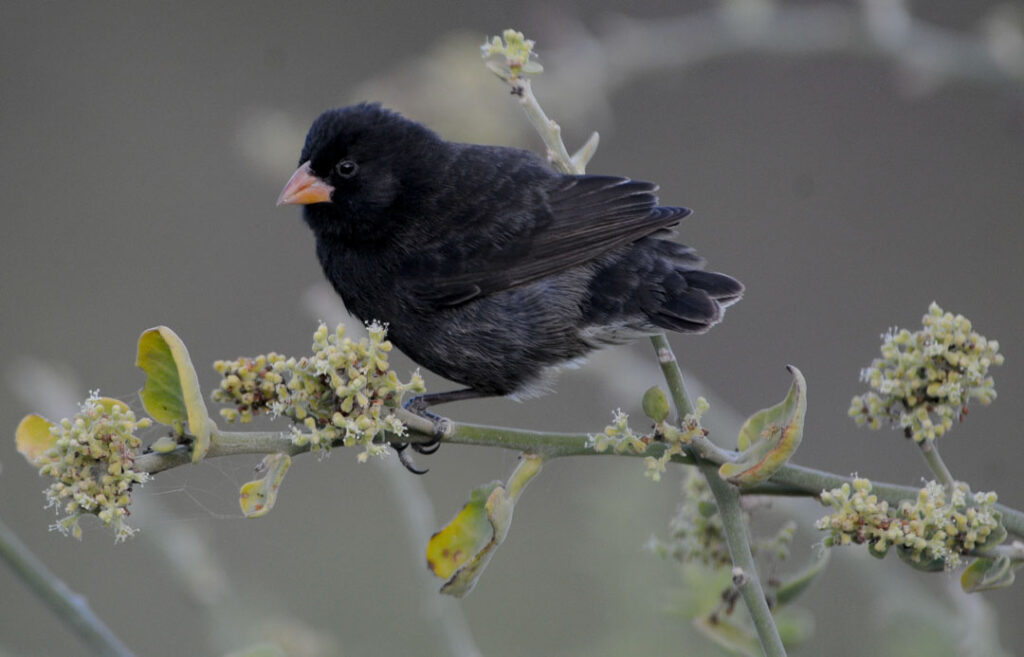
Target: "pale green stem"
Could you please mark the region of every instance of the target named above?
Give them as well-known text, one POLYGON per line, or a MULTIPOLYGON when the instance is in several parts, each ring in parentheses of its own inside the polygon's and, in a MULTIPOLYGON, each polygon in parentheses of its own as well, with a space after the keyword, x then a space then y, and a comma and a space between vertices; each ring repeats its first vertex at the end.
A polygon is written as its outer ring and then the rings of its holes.
MULTIPOLYGON (((715 499, 733 564, 733 581, 748 609, 766 657, 785 657, 786 653, 765 596, 749 544, 749 539, 740 504, 741 491, 720 478, 717 467, 721 462, 716 463, 709 458, 724 458, 724 453, 700 435, 693 443, 685 448, 697 462, 699 468, 704 476, 715 499)), ((694 411, 686 390, 685 382, 670 345, 664 333, 650 337, 680 420, 694 411)))
POLYGON ((938 450, 935 440, 925 440, 918 444, 928 465, 938 478, 939 483, 943 485, 948 491, 952 491, 956 484, 955 479, 941 457, 938 450))
POLYGON ((537 454, 523 454, 519 463, 513 472, 509 477, 506 486, 507 494, 510 501, 515 503, 529 482, 538 475, 543 465, 544 457, 537 454))
POLYGON ((28 587, 64 622, 69 625, 95 655, 129 657, 134 655, 92 610, 84 597, 75 593, 23 544, 17 536, 0 519, 0 555, 28 587))
POLYGON ((664 333, 660 333, 650 338, 655 351, 664 377, 669 388, 669 392, 677 410, 677 422, 682 420, 687 415, 692 414, 693 410, 680 369, 670 345, 664 333))
POLYGON ((746 526, 740 504, 740 490, 721 479, 714 464, 703 461, 698 466, 708 483, 716 502, 733 566, 733 582, 747 606, 766 657, 785 657, 786 653, 764 593, 750 547, 746 526))
MULTIPOLYGON (((652 443, 644 453, 596 452, 589 444, 590 434, 546 432, 456 422, 452 422, 443 443, 497 447, 537 454, 550 458, 580 456, 660 456, 665 447, 663 443, 652 443)), ((822 491, 853 483, 853 477, 839 475, 787 462, 767 483, 741 490, 742 495, 818 496, 822 491)), ((211 436, 210 449, 206 458, 246 454, 286 453, 292 456, 310 451, 310 445, 298 446, 293 444, 291 432, 237 432, 215 431, 211 436)), ((148 453, 138 456, 135 461, 136 469, 152 474, 191 463, 191 456, 186 446, 182 446, 167 454, 148 453)), ((405 436, 387 438, 392 442, 426 442, 433 439, 433 423, 399 409, 395 409, 404 423, 408 418, 411 425, 424 425, 405 436)), ((907 499, 916 499, 920 488, 872 481, 872 493, 892 504, 907 499)), ((1004 527, 1014 535, 1024 537, 1024 512, 997 503, 994 508, 1002 514, 1004 527)), ((719 465, 727 461, 729 453, 716 448, 707 450, 697 446, 702 459, 719 465)), ((673 462, 694 465, 693 459, 685 456, 675 456, 673 462)))
POLYGON ((568 152, 561 138, 561 128, 556 122, 548 118, 533 93, 529 79, 521 77, 509 81, 517 91, 517 95, 529 121, 541 137, 549 153, 549 158, 559 170, 565 173, 583 173, 577 169, 572 157, 568 152))

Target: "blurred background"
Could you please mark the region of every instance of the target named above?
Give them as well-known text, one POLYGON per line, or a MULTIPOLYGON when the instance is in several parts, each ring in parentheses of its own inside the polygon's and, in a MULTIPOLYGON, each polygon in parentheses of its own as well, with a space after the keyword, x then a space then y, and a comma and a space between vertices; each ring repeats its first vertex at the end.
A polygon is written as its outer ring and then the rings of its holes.
MULTIPOLYGON (((652 484, 637 459, 581 458, 553 461, 523 495, 508 539, 469 598, 443 600, 422 562, 425 543, 479 484, 507 476, 517 461, 514 452, 450 446, 418 461, 431 471, 420 479, 393 469, 394 461, 359 466, 350 452, 295 459, 274 512, 260 520, 243 520, 236 499, 258 458, 221 459, 160 474, 135 496, 136 539, 114 546, 111 533, 86 520, 82 543, 49 532, 40 479, 14 450, 13 429, 28 411, 63 418, 93 389, 138 405, 142 374, 133 367, 137 335, 153 325, 168 324, 186 341, 206 391, 217 385, 212 360, 273 351, 306 353, 317 321, 345 318, 341 304, 324 288, 311 237, 296 208, 274 208, 274 199, 294 168, 307 126, 325 107, 377 99, 453 139, 539 148, 515 101, 479 61, 483 38, 514 26, 535 40, 545 72, 533 86, 547 113, 561 123, 571 152, 595 129, 602 143, 588 171, 658 181, 663 202, 695 209, 678 238, 747 284, 747 296, 710 335, 671 339, 696 388, 710 397, 712 439, 732 446, 738 419, 781 398, 790 382, 783 365, 796 364, 808 378, 810 407, 799 464, 915 486, 929 474, 921 457, 898 432, 858 430, 845 415, 860 372, 878 352, 879 335, 893 325, 915 329, 931 301, 972 319, 980 333, 1000 340, 1007 364, 994 371, 999 401, 973 412, 940 446, 955 476, 1017 508, 1024 506, 1016 400, 1024 394, 1019 333, 1022 322, 1021 216, 1024 211, 1024 50, 1020 5, 942 0, 910 8, 885 0, 861 3, 692 1, 457 3, 422 0, 416 3, 4 3, 0 8, 0 181, 4 210, 0 288, 0 422, 11 438, 0 442, 0 517, 140 655, 217 655, 268 639, 297 655, 473 654, 518 655, 725 654, 696 634, 681 611, 718 592, 696 589, 675 564, 642 549, 651 535, 664 536, 680 495, 678 471, 652 484)), ((925 575, 852 548, 839 551, 804 601, 816 629, 791 655, 994 655, 993 638, 1011 655, 1024 644, 1022 587, 971 597, 958 593, 958 574, 925 575)), ((601 431, 616 407, 638 414, 641 391, 660 381, 648 343, 597 354, 583 369, 563 374, 556 394, 519 404, 504 399, 446 406, 456 419, 552 430, 601 431)), ((81 654, 81 643, 4 567, 0 567, 0 654, 81 654)), ((788 569, 797 570, 820 535, 810 527, 822 508, 805 501, 773 504, 772 514, 802 522, 788 569)), ((397 356, 393 365, 403 376, 415 366, 397 356)), ((451 385, 427 373, 429 391, 451 385)))

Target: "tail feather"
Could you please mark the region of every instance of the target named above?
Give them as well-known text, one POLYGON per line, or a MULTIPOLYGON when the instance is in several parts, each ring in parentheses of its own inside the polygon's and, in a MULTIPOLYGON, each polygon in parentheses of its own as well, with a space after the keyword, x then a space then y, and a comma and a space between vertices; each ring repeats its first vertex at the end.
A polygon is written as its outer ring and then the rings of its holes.
POLYGON ((591 281, 588 315, 592 335, 602 335, 601 326, 609 327, 609 341, 618 340, 624 325, 642 333, 665 329, 687 333, 703 333, 722 320, 726 307, 741 299, 744 288, 740 282, 725 274, 703 270, 703 260, 689 247, 656 238, 647 238, 636 243, 618 259, 602 268, 591 281))

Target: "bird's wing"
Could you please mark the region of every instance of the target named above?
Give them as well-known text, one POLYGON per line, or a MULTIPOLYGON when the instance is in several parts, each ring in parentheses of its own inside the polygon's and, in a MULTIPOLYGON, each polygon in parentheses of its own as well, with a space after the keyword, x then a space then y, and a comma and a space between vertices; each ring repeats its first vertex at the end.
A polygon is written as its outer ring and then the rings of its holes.
MULTIPOLYGON (((682 207, 658 207, 655 184, 618 177, 585 175, 560 177, 543 200, 530 210, 532 215, 525 229, 517 229, 498 244, 483 243, 474 257, 447 262, 439 271, 420 272, 412 291, 418 302, 435 308, 456 306, 476 298, 532 282, 564 271, 592 260, 613 249, 674 225, 692 212, 682 207)), ((476 228, 501 232, 501 222, 506 219, 495 211, 476 228)))

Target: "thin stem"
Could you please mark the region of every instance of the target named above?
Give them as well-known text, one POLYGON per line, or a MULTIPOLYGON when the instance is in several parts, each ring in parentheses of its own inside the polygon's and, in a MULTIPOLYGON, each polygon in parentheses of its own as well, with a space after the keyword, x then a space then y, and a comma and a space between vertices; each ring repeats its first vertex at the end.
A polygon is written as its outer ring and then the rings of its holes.
POLYGON ((23 544, 10 528, 0 519, 0 555, 29 588, 64 622, 68 624, 95 655, 130 657, 134 655, 92 610, 84 597, 75 593, 23 544))
POLYGON ((715 498, 733 565, 733 582, 743 599, 749 611, 766 657, 785 657, 786 653, 763 591, 751 550, 740 504, 740 494, 738 489, 721 479, 714 464, 702 461, 698 466, 708 483, 711 491, 715 498))
MULTIPOLYGON (((734 568, 733 580, 743 599, 753 620, 765 657, 785 657, 786 653, 765 596, 749 544, 749 539, 740 506, 740 490, 720 478, 715 462, 707 459, 711 456, 724 457, 722 451, 705 439, 684 448, 696 462, 705 478, 714 497, 723 525, 723 529, 734 568)), ((686 390, 683 376, 666 337, 661 333, 650 338, 680 418, 693 413, 693 407, 686 390)))
POLYGON ((950 492, 954 489, 956 482, 951 472, 944 462, 939 453, 937 445, 934 440, 924 440, 919 444, 922 454, 931 470, 936 474, 940 483, 950 492))
POLYGON ((677 421, 681 421, 685 416, 693 413, 693 408, 689 398, 681 372, 669 342, 664 333, 660 333, 650 338, 656 352, 659 364, 667 384, 677 412, 677 421))
MULTIPOLYGON (((597 452, 589 445, 590 435, 585 433, 565 433, 534 431, 494 426, 452 422, 443 443, 497 447, 542 455, 546 458, 577 456, 660 456, 666 445, 653 442, 644 453, 597 452)), ((787 462, 769 481, 757 486, 743 489, 741 495, 805 496, 816 497, 824 490, 852 484, 853 478, 787 462)), ((208 458, 244 454, 286 453, 292 456, 310 451, 310 445, 298 446, 293 443, 291 432, 235 432, 217 431, 212 434, 208 458)), ((152 474, 192 463, 187 446, 183 446, 167 454, 142 454, 134 460, 136 469, 152 474)), ((872 481, 872 493, 894 505, 903 500, 916 498, 920 488, 883 482, 872 481)), ((993 506, 1001 513, 1004 526, 1013 535, 1024 537, 1024 512, 1000 503, 993 506)), ((409 435, 388 438, 393 442, 427 442, 433 439, 432 422, 413 415, 424 430, 410 428, 409 435)), ((701 459, 719 465, 727 461, 730 453, 716 448, 704 449, 698 446, 701 459)), ((692 465, 696 462, 689 456, 675 456, 673 462, 692 465)), ((395 410, 405 422, 407 414, 399 408, 395 410)))
POLYGON ((551 160, 559 170, 565 173, 583 173, 578 170, 561 137, 561 128, 556 122, 548 118, 533 93, 529 78, 521 77, 509 82, 515 87, 521 104, 529 121, 541 137, 550 155, 551 160))

